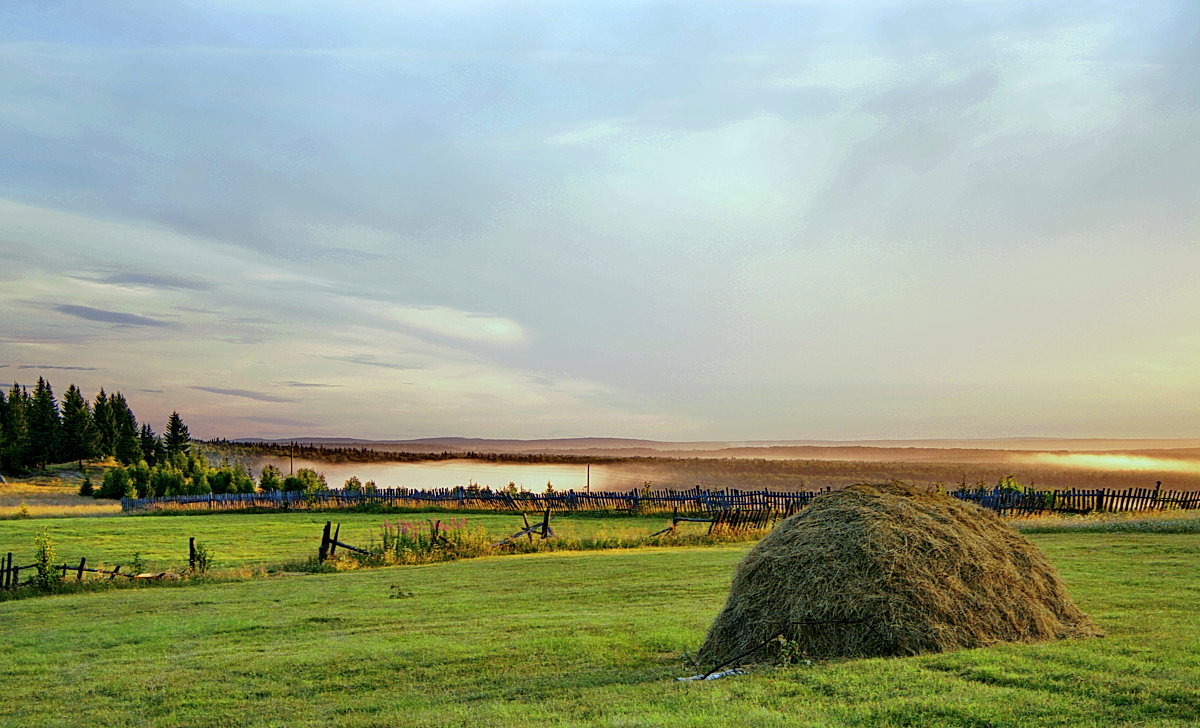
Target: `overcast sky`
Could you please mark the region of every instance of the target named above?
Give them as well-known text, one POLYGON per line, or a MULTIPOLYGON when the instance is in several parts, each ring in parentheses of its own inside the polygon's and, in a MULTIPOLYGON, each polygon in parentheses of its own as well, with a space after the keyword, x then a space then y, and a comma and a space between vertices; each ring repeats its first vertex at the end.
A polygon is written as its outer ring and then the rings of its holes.
POLYGON ((158 428, 175 408, 199 436, 517 437, 604 436, 717 439, 1051 436, 1200 437, 1200 4, 1056 2, 210 2, 7 2, 0 16, 0 379, 28 383, 47 375, 60 397, 69 382, 124 391, 138 415, 158 428))

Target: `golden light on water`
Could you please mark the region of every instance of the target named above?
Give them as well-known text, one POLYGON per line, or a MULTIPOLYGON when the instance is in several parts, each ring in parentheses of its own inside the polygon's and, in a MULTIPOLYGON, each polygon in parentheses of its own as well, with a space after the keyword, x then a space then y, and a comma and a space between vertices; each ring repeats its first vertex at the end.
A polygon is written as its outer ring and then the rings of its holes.
POLYGON ((1069 454, 1039 453, 1031 456, 1029 460, 1038 464, 1080 469, 1111 471, 1147 471, 1200 474, 1200 461, 1195 461, 1120 454, 1085 454, 1081 453, 1069 454))

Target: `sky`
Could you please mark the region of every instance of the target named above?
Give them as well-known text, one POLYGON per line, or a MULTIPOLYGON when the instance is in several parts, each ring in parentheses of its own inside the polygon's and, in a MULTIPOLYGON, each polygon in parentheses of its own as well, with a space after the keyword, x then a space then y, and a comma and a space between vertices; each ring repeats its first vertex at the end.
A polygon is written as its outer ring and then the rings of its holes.
POLYGON ((638 437, 673 440, 1200 436, 1200 4, 1002 1, 920 2, 209 2, 6 2, 0 19, 0 380, 121 391, 139 416, 159 430, 175 409, 199 437, 638 437))

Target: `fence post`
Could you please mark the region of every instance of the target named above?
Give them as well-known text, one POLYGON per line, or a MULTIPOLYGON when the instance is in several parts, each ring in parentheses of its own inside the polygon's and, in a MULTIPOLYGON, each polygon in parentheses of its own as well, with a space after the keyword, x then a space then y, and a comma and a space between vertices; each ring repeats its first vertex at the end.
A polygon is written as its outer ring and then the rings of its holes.
POLYGON ((330 521, 327 521, 324 527, 321 544, 319 550, 318 556, 319 562, 323 563, 326 559, 328 555, 329 544, 331 528, 332 525, 330 521))
POLYGON ((78 566, 77 581, 81 581, 84 571, 86 561, 86 557, 82 557, 78 566))
POLYGON ((189 537, 189 563, 191 571, 195 571, 196 565, 196 560, 195 537, 189 537))

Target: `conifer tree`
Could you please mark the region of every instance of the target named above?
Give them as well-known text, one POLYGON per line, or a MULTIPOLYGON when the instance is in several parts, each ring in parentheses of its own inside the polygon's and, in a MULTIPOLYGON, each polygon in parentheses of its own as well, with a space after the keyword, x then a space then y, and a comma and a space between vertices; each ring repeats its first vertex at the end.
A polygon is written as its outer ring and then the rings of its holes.
POLYGON ((187 427, 178 413, 173 411, 169 418, 163 440, 165 449, 169 455, 186 452, 190 447, 190 435, 187 427))
POLYGON ((140 446, 143 460, 147 463, 152 466, 156 465, 160 460, 159 456, 163 449, 161 441, 156 435, 149 424, 142 424, 139 436, 140 446))
POLYGON ((95 457, 97 449, 95 425, 90 407, 80 391, 75 385, 71 383, 64 397, 62 404, 62 457, 64 461, 82 461, 95 457))
POLYGON ((103 388, 101 388, 95 399, 93 407, 93 418, 97 435, 97 449, 99 457, 108 457, 115 454, 116 429, 108 397, 103 388))
POLYGON ((132 464, 141 460, 142 452, 137 421, 124 396, 118 390, 109 399, 109 406, 115 426, 114 454, 118 461, 126 465, 132 464))
POLYGON ((7 399, 4 391, 0 388, 0 453, 2 453, 7 444, 7 399))
POLYGON ((62 425, 60 412, 50 384, 43 378, 39 376, 28 415, 29 450, 28 459, 32 465, 43 469, 47 464, 59 461, 62 436, 62 425))
POLYGON ((28 393, 15 381, 9 392, 4 409, 5 423, 5 438, 4 445, 0 452, 0 469, 15 473, 22 472, 26 469, 28 462, 29 439, 26 413, 28 408, 28 393))

